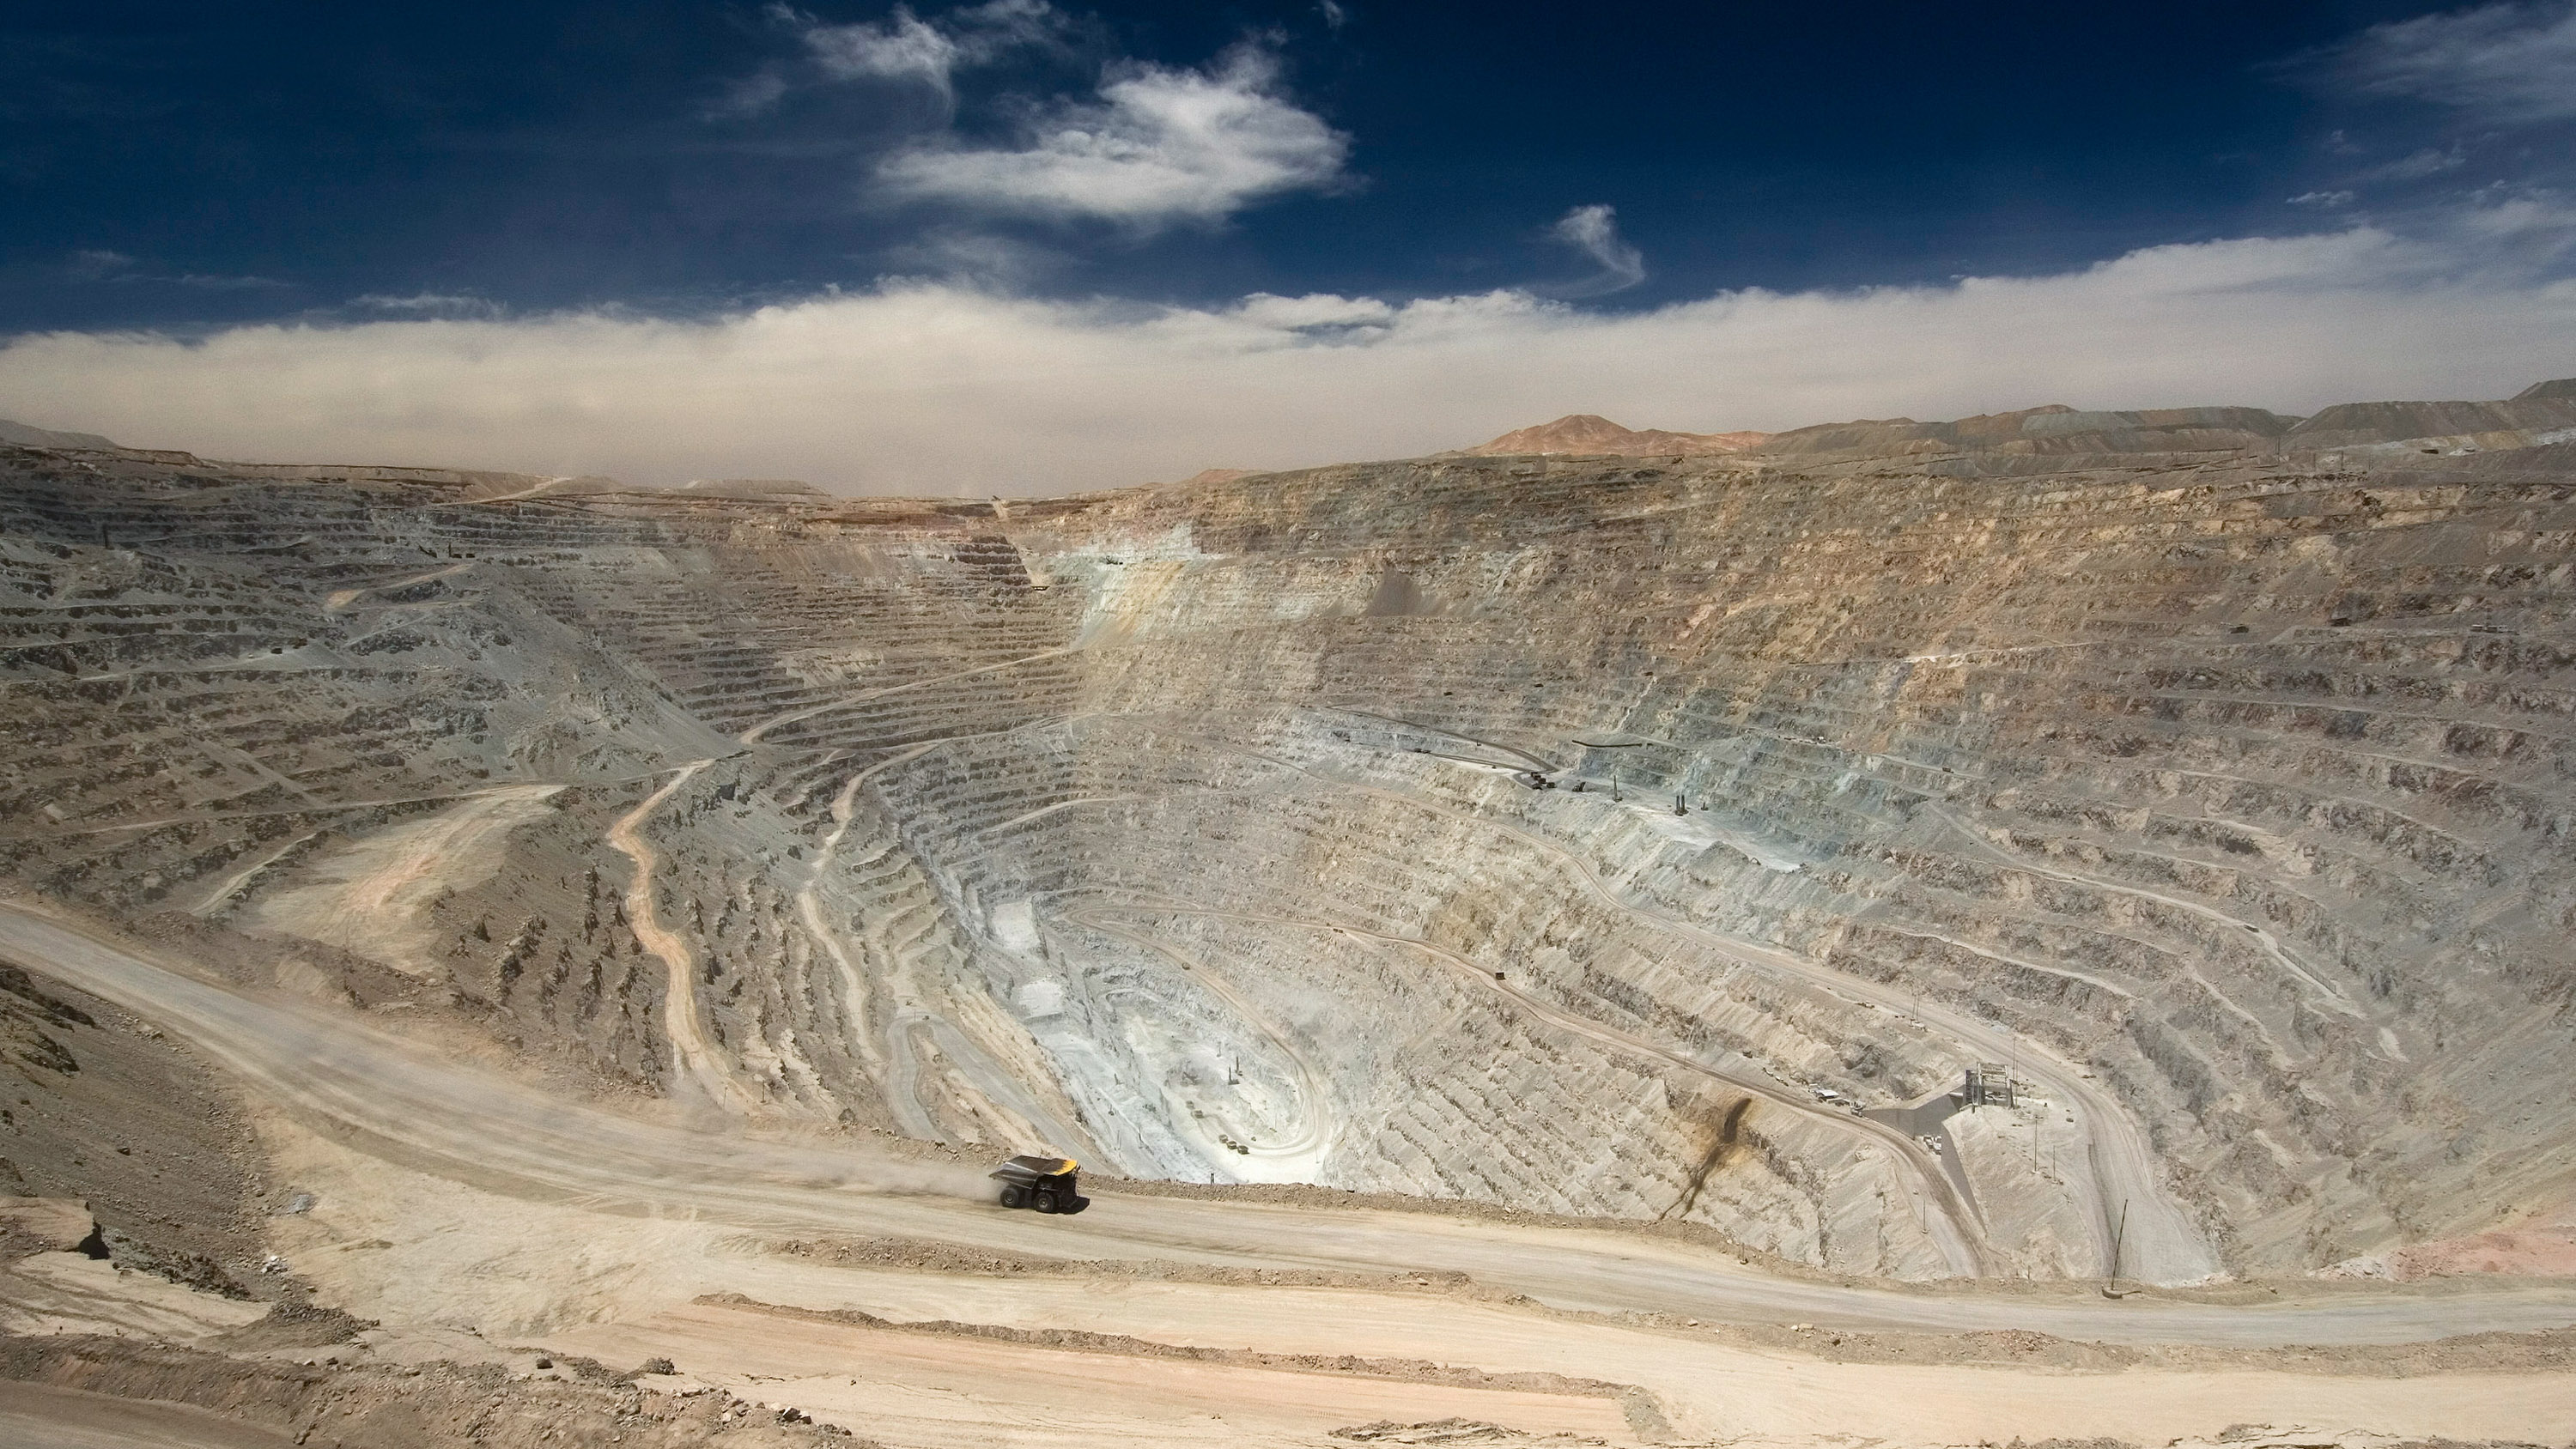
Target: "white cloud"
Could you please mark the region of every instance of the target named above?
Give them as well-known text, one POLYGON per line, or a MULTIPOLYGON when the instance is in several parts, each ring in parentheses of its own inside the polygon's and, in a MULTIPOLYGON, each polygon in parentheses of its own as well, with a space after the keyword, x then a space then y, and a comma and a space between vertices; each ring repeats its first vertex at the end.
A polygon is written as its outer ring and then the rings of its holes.
POLYGON ((1574 284, 1549 289, 1555 295, 1566 298, 1601 296, 1636 285, 1647 276, 1640 250, 1624 241, 1617 231, 1614 208, 1603 203, 1573 207, 1551 227, 1550 237, 1586 255, 1599 269, 1595 276, 1574 284))
POLYGON ((1349 139, 1278 93, 1276 62, 1263 48, 1240 46, 1209 71, 1132 64, 1115 69, 1100 88, 1100 104, 1064 104, 1040 115, 1020 148, 974 148, 945 140, 908 149, 880 163, 878 180, 896 198, 949 203, 985 213, 1050 219, 1101 218, 1146 230, 1181 221, 1208 223, 1222 220, 1254 201, 1292 191, 1328 189, 1341 181, 1349 139))
POLYGON ((283 280, 252 275, 215 275, 195 273, 183 273, 164 276, 136 276, 126 280, 162 283, 217 291, 285 289, 294 285, 283 280))
POLYGON ((2373 228, 2151 248, 2072 273, 1838 292, 1732 292, 1640 313, 1612 314, 1510 292, 1394 303, 1373 298, 1259 296, 1204 309, 1028 300, 968 288, 907 283, 696 322, 593 314, 249 326, 190 340, 135 334, 37 334, 0 346, 0 415, 215 456, 432 463, 669 482, 716 476, 799 476, 839 490, 933 494, 1056 492, 1185 476, 1207 466, 1290 466, 1431 452, 1574 411, 1688 431, 1785 427, 1859 416, 1947 417, 2054 401, 2099 408, 2246 402, 2299 413, 2336 401, 2392 397, 2495 397, 2576 369, 2576 285, 2524 262, 2576 238, 2576 216, 2526 198, 2464 214, 2443 234, 2411 239, 2373 228))
POLYGON ((2576 3, 2488 4, 2376 25, 2327 53, 2331 73, 2367 94, 2425 100, 2454 107, 2491 123, 2514 125, 2576 119, 2576 3))
POLYGON ((275 279, 251 275, 223 275, 188 272, 164 273, 143 271, 135 257, 111 250, 79 250, 71 253, 64 272, 73 280, 84 282, 173 285, 208 290, 260 290, 289 288, 292 284, 275 279))
POLYGON ((907 240, 886 248, 879 256, 907 281, 932 279, 971 286, 981 290, 1024 291, 1064 271, 1075 259, 1071 254, 1023 240, 968 228, 941 226, 927 228, 907 240))
POLYGON ((807 26, 801 37, 824 72, 835 79, 880 78, 912 78, 946 89, 961 52, 958 42, 943 30, 921 21, 909 9, 898 6, 886 22, 807 26))
POLYGON ((2499 187, 2485 189, 2488 201, 2461 214, 2453 224, 2459 241, 2486 255, 2531 271, 2563 275, 2576 258, 2576 211, 2563 198, 2545 193, 2511 193, 2499 187))
POLYGON ((2362 179, 2376 181, 2407 181, 2420 180, 2459 169, 2466 164, 2466 149, 2456 144, 2446 149, 2422 148, 2396 161, 2372 168, 2360 173, 2362 179))
POLYGON ((806 54, 800 62, 775 61, 735 83, 709 113, 710 119, 757 117, 802 88, 872 82, 913 86, 936 99, 939 114, 925 133, 881 156, 871 171, 876 201, 933 204, 964 215, 1044 220, 1105 219, 1141 233, 1183 222, 1216 223, 1257 201, 1294 191, 1340 186, 1350 140, 1283 94, 1277 60, 1263 40, 1246 41, 1206 68, 1175 68, 1134 61, 1111 62, 1088 98, 1007 94, 972 103, 1019 123, 1013 144, 969 139, 950 125, 960 108, 958 73, 1034 49, 1066 61, 1078 53, 1072 37, 1095 26, 1039 0, 988 0, 926 18, 901 5, 881 20, 832 25, 781 3, 769 7, 770 18, 794 31, 806 54))
POLYGON ((751 115, 766 111, 801 84, 874 80, 918 83, 953 101, 955 73, 960 69, 992 63, 1016 48, 1049 46, 1059 38, 1069 22, 1043 0, 989 0, 983 4, 959 8, 927 21, 901 4, 883 21, 832 24, 783 4, 772 4, 766 11, 773 21, 792 30, 804 48, 811 68, 796 76, 775 63, 736 82, 716 110, 718 115, 751 115))
POLYGON ((352 298, 348 305, 354 309, 400 315, 495 318, 505 315, 506 309, 491 300, 469 294, 447 294, 423 292, 407 295, 365 294, 352 298))
POLYGON ((2312 191, 2288 198, 2288 204, 2316 206, 2331 209, 2349 206, 2357 199, 2357 194, 2349 190, 2334 190, 2330 191, 2312 191))
POLYGON ((789 78, 781 68, 773 64, 729 84, 721 98, 707 107, 704 118, 718 120, 759 115, 776 105, 793 87, 789 78))
MULTIPOLYGON (((1327 294, 1287 297, 1264 293, 1249 295, 1223 313, 1229 325, 1247 325, 1259 333, 1271 333, 1277 345, 1291 347, 1322 342, 1363 343, 1382 339, 1403 316, 1396 306, 1374 298, 1348 298, 1327 294)), ((1190 314, 1174 313, 1176 319, 1190 314)))

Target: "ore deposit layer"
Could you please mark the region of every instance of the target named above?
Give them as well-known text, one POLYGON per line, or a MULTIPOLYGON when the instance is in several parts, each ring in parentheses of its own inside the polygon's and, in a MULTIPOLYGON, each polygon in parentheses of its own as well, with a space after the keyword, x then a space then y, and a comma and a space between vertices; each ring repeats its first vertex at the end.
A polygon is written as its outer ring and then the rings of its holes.
MULTIPOLYGON (((2239 417, 2196 452, 1924 457, 1847 428, 1806 454, 1702 461, 1435 459, 1005 507, 630 495, 418 470, 261 470, 124 454, 17 451, 5 500, 11 639, 7 955, 185 1034, 268 1103, 271 1149, 317 1204, 270 1235, 329 1301, 385 1322, 378 1353, 425 1353, 465 1332, 636 1360, 649 1354, 896 1439, 972 1438, 1045 1401, 1107 1438, 1185 1435, 1230 1404, 1289 1436, 1369 1418, 1473 1417, 1583 1433, 2178 1436, 2254 1421, 2541 1439, 2576 1415, 2564 1373, 2339 1377, 2136 1369, 2084 1385, 2004 1367, 1834 1364, 1691 1338, 1690 1320, 2234 1345, 2391 1343, 2576 1322, 2564 1285, 2498 1282, 2445 1292, 2303 1279, 2562 1212, 2570 1179, 2567 549, 2576 532, 2564 446, 2312 449, 2239 417), (975 1171, 869 1150, 870 1131, 947 1143, 959 1161, 1048 1146, 1133 1177, 1316 1184, 1594 1219, 1596 1224, 1103 1192, 1085 1217, 1046 1220, 985 1205, 975 1171), (1083 1351, 831 1319, 838 1310, 1562 1376, 1501 1386, 1388 1370, 1361 1389, 1264 1364, 1083 1351), (1162 1279, 1060 1265, 997 1277, 766 1251, 784 1239, 897 1239, 1001 1256, 1179 1264, 1162 1279), (1682 1223, 1829 1276, 2024 1279, 2016 1289, 1851 1287, 1629 1224, 1682 1223), (2263 1302, 2091 1292, 2115 1266, 2128 1281, 2268 1280, 2263 1302), (2008 1068, 2021 1101, 1949 1115, 1947 1092, 1979 1062, 2008 1068), (1302 1286, 1241 1283, 1247 1267, 1359 1275, 1302 1286), (177 909, 198 932, 122 933, 177 909)), ((2056 440, 2153 416, 2057 413, 1968 423, 2056 440)))

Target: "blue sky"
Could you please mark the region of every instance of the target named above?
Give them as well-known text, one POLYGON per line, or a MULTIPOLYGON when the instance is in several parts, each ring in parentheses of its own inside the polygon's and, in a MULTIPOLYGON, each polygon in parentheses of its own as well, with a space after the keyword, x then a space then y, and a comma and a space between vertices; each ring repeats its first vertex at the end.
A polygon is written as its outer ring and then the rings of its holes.
POLYGON ((2576 15, 2569 4, 1989 5, 1081 5, 1034 0, 915 7, 656 3, 479 7, 17 5, 0 29, 0 412, 145 442, 271 457, 322 451, 638 477, 792 473, 850 489, 1052 491, 1229 463, 1283 465, 1448 446, 1572 410, 1675 428, 1782 427, 1858 414, 2240 401, 2292 410, 2391 391, 2484 396, 2576 367, 2568 140, 2576 129, 2576 15))

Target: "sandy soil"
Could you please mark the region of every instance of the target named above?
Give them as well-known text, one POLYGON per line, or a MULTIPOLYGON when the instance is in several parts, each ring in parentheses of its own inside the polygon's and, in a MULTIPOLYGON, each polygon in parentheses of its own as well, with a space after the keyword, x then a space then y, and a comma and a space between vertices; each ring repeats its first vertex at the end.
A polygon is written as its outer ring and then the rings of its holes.
POLYGON ((499 787, 422 820, 374 832, 316 863, 305 882, 265 898, 250 918, 256 927, 304 937, 366 954, 417 977, 434 979, 443 974, 435 953, 444 943, 427 924, 428 905, 441 892, 488 877, 500 862, 499 840, 510 830, 541 815, 558 786, 526 785, 499 787))
POLYGON ((0 1332, 19 1334, 90 1333, 189 1343, 253 1323, 268 1315, 268 1305, 216 1296, 73 1251, 34 1254, 0 1268, 0 1332))
MULTIPOLYGON (((2074 1395, 2064 1369, 1985 1364, 1866 1364, 1833 1362, 1789 1349, 1758 1350, 1709 1340, 1697 1334, 1531 1313, 1518 1307, 1354 1290, 1228 1287, 1067 1279, 1000 1281, 883 1273, 839 1289, 860 1297, 871 1313, 896 1321, 948 1320, 1128 1336, 1154 1343, 1399 1362, 1425 1353, 1490 1372, 1534 1372, 1641 1387, 1663 1416, 1688 1436, 1847 1434, 1906 1441, 1975 1441, 2038 1432, 2074 1437, 2211 1435, 2267 1415, 2301 1422, 2370 1425, 2402 1433, 2508 1434, 2576 1411, 2576 1377, 2565 1373, 2449 1374, 2406 1378, 2393 1390, 2291 1371, 2145 1367, 2077 1375, 2074 1395)), ((1480 1417, 1519 1422, 1489 1410, 1480 1417)))
POLYGON ((969 1336, 909 1333, 726 1304, 693 1304, 637 1323, 595 1326, 561 1335, 564 1347, 614 1363, 668 1355, 692 1377, 762 1403, 794 1407, 881 1439, 922 1446, 1035 1445, 1065 1441, 1107 1445, 1194 1444, 1220 1438, 1321 1444, 1333 1430, 1383 1419, 1477 1418, 1534 1433, 1568 1433, 1624 1440, 1634 1437, 1615 1399, 1296 1372, 1229 1364, 1029 1346, 969 1336))
POLYGON ((133 1399, 0 1379, 0 1441, 28 1449, 285 1449, 297 1441, 285 1434, 269 1431, 190 1406, 133 1399))
POLYGON ((354 1363, 344 1351, 302 1359, 235 1355, 107 1336, 0 1337, 0 1432, 31 1422, 35 1437, 0 1442, 122 1449, 259 1449, 279 1443, 320 1449, 416 1449, 473 1444, 689 1449, 712 1444, 738 1449, 853 1443, 845 1431, 780 1416, 720 1391, 680 1394, 656 1392, 584 1360, 564 1360, 537 1367, 539 1356, 522 1355, 512 1363, 385 1365, 354 1363))
POLYGON ((2511 1274, 2537 1276, 2576 1276, 2576 1200, 2526 1215, 2522 1221, 2489 1232, 2411 1245, 2386 1256, 2390 1277, 2409 1279, 2469 1274, 2511 1274))

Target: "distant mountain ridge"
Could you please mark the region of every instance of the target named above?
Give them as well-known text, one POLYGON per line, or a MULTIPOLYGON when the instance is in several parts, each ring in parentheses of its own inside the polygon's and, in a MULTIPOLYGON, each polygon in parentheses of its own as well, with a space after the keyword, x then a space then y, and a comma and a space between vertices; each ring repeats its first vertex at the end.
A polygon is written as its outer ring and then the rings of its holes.
POLYGON ((1772 435, 1754 431, 1696 434, 1657 430, 1632 430, 1598 415, 1578 414, 1506 433, 1483 444, 1458 450, 1467 455, 1563 454, 1627 456, 1695 455, 1739 452, 1762 443, 1772 435))
POLYGON ((51 430, 0 418, 0 442, 36 447, 90 449, 113 449, 119 446, 103 436, 89 433, 51 430))
POLYGON ((2194 452, 2263 449, 2294 432, 2302 420, 2251 407, 2205 407, 2127 411, 2080 410, 2053 404, 2028 409, 1932 423, 1901 418, 1816 425, 1772 435, 1758 448, 1761 453, 1807 457, 1823 454, 1895 455, 1970 452, 2047 455, 2100 452, 2194 452))
POLYGON ((2119 411, 2078 409, 2061 404, 1928 423, 1903 417, 1819 424, 1771 434, 1752 431, 1706 434, 1630 429, 1596 415, 1580 414, 1509 432, 1482 444, 1457 450, 1454 455, 1656 456, 1734 454, 1821 464, 1876 458, 1952 459, 1951 467, 2018 469, 2079 455, 2346 451, 2444 453, 2520 448, 2576 440, 2576 377, 2539 382, 2507 401, 2397 401, 2336 404, 2304 419, 2254 407, 2214 406, 2119 411))
MULTIPOLYGON (((1733 455, 1806 467, 1849 467, 1884 460, 1945 472, 1994 474, 2073 466, 2072 460, 2158 454, 2183 457, 2251 453, 2337 453, 2350 458, 2484 452, 2576 443, 2576 377, 2539 381, 2506 400, 2381 401, 2334 404, 2305 419, 2254 407, 2212 406, 2137 410, 2086 410, 2058 404, 1928 423, 1903 417, 1816 424, 1776 433, 1745 430, 1709 434, 1629 428, 1596 414, 1572 414, 1437 456, 1572 456, 1663 457, 1733 455)), ((474 496, 529 496, 664 491, 707 498, 770 499, 834 496, 803 480, 750 478, 695 480, 666 489, 627 485, 602 477, 556 477, 455 469, 285 463, 226 463, 227 470, 273 477, 403 476, 466 483, 474 496)), ((0 418, 0 446, 101 451, 160 462, 201 462, 189 453, 124 447, 99 434, 48 429, 0 418)), ((1257 470, 1211 468, 1165 488, 1221 487, 1257 470)))

